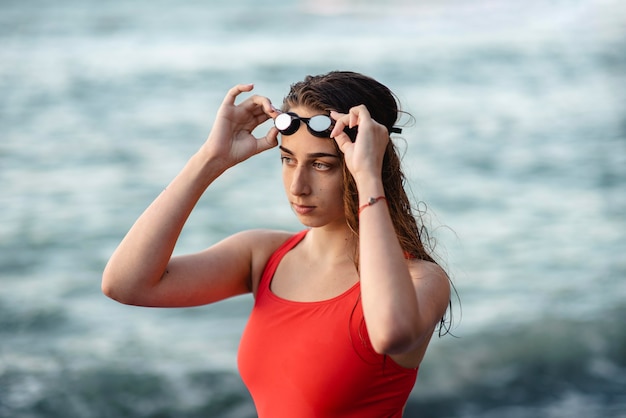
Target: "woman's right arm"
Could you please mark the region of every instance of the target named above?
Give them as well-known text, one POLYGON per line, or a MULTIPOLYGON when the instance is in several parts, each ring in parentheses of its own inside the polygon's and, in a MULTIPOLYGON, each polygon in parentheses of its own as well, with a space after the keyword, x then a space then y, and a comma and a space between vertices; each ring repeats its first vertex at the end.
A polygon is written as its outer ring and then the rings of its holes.
POLYGON ((123 303, 146 306, 190 306, 208 303, 250 291, 250 283, 252 271, 252 252, 259 239, 266 240, 271 245, 273 241, 279 239, 275 234, 259 231, 250 231, 234 235, 199 253, 172 258, 172 254, 179 236, 188 217, 207 187, 227 169, 255 154, 277 145, 277 131, 273 127, 264 138, 256 139, 251 133, 255 127, 277 114, 268 98, 254 95, 236 106, 234 101, 240 93, 252 90, 252 85, 239 85, 229 91, 218 112, 214 126, 206 142, 162 193, 153 202, 137 220, 112 255, 103 273, 102 290, 108 296, 123 303))

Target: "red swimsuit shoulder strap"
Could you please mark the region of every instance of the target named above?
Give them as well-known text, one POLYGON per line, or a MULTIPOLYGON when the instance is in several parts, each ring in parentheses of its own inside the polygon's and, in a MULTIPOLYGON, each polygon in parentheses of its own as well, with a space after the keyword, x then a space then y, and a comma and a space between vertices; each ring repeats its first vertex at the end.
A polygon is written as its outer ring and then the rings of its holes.
POLYGON ((295 234, 289 238, 269 257, 261 277, 258 288, 259 293, 266 290, 278 266, 284 255, 297 245, 304 237, 308 231, 308 228, 295 234))

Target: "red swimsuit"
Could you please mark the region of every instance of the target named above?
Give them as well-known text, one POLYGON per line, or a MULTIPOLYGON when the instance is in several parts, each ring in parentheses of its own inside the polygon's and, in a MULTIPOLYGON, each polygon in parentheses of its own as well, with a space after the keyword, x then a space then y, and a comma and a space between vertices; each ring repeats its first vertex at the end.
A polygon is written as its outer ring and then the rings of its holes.
POLYGON ((240 373, 253 398, 259 418, 357 417, 362 418, 401 417, 404 406, 416 380, 418 370, 400 367, 390 358, 374 352, 368 339, 359 297, 360 287, 359 282, 343 294, 328 300, 313 302, 296 302, 283 299, 273 294, 270 288, 271 280, 283 256, 303 239, 307 231, 305 230, 288 239, 269 259, 261 278, 254 306, 239 347, 238 362, 240 373))

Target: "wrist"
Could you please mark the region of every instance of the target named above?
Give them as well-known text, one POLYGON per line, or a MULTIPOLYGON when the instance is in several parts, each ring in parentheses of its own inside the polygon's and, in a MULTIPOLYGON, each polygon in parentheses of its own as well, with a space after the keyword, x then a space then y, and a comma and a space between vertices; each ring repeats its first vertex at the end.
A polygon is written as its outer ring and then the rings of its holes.
POLYGON ((225 171, 232 166, 227 160, 214 153, 209 147, 203 146, 192 156, 192 160, 196 160, 193 162, 200 167, 202 171, 208 174, 212 173, 217 176, 221 174, 225 171))
POLYGON ((374 205, 379 202, 382 201, 387 204, 387 198, 383 195, 379 195, 381 196, 374 197, 370 197, 366 203, 360 206, 359 206, 357 214, 358 215, 360 216, 361 212, 367 208, 374 205))
POLYGON ((206 187, 227 170, 230 167, 220 159, 215 157, 211 157, 201 151, 199 151, 191 157, 187 164, 187 171, 191 177, 195 179, 195 182, 200 183, 202 187, 206 187))
POLYGON ((381 178, 369 177, 365 177, 360 179, 355 179, 359 197, 359 206, 365 205, 369 202, 371 198, 376 198, 380 196, 384 196, 385 193, 381 178))

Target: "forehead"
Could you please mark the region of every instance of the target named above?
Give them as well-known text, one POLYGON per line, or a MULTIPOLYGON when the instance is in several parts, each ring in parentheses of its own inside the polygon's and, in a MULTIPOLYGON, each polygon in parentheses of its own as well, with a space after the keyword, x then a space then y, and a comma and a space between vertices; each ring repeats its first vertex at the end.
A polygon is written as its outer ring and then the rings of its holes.
POLYGON ((328 114, 324 112, 316 109, 304 106, 298 105, 296 106, 291 107, 287 110, 290 112, 296 113, 298 116, 308 118, 306 117, 311 117, 317 115, 324 114, 328 114))
POLYGON ((334 140, 327 138, 320 138, 312 135, 306 131, 301 129, 292 135, 282 137, 281 145, 281 149, 286 150, 295 155, 320 155, 322 154, 339 157, 339 155, 334 144, 334 140))

